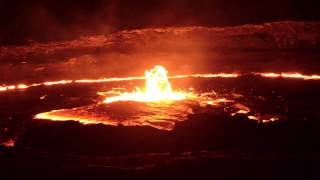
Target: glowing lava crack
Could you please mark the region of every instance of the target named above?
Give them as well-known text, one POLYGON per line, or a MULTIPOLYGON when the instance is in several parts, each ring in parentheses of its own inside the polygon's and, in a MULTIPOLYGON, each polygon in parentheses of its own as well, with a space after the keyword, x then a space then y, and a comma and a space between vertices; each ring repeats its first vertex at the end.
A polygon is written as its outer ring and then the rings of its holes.
POLYGON ((96 94, 103 96, 105 99, 101 102, 96 104, 68 109, 53 110, 49 112, 40 113, 35 116, 36 119, 45 119, 55 121, 66 121, 70 120, 77 121, 84 124, 99 124, 133 126, 149 126, 163 130, 172 130, 176 122, 186 120, 188 115, 193 113, 193 107, 205 107, 199 109, 207 110, 211 107, 224 106, 229 106, 231 110, 229 115, 234 116, 238 114, 243 114, 247 115, 248 119, 255 120, 262 123, 278 120, 280 117, 267 115, 260 115, 246 106, 236 102, 234 97, 228 98, 222 97, 214 92, 205 92, 199 93, 183 91, 177 91, 173 90, 167 76, 167 72, 163 66, 155 66, 155 68, 145 72, 145 88, 141 90, 138 86, 134 92, 123 92, 124 89, 116 88, 108 92, 99 92, 96 94))
MULTIPOLYGON (((85 124, 90 124, 99 123, 111 125, 119 125, 119 124, 127 126, 146 125, 160 129, 168 130, 172 130, 176 121, 181 121, 186 119, 188 113, 192 113, 191 104, 196 103, 190 100, 196 95, 180 91, 173 91, 172 87, 167 77, 167 72, 163 66, 155 66, 154 69, 145 72, 146 83, 144 91, 137 88, 135 92, 126 92, 122 93, 116 92, 117 96, 106 97, 102 103, 70 109, 53 110, 53 111, 37 114, 34 118, 41 119, 47 119, 57 121, 75 120, 85 124)), ((100 96, 105 94, 100 92, 100 96)))

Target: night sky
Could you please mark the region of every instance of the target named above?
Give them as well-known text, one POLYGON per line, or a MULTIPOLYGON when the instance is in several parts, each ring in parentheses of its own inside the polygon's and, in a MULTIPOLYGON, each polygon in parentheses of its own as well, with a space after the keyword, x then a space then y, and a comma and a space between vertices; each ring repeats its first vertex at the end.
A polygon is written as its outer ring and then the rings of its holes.
POLYGON ((77 0, 6 0, 2 0, 0 6, 0 45, 17 44, 22 44, 34 41, 47 41, 72 39, 82 36, 100 34, 105 34, 119 30, 150 27, 177 26, 188 26, 197 25, 214 26, 237 25, 249 23, 261 23, 273 21, 289 20, 320 21, 319 4, 317 0, 303 0, 298 1, 290 0, 264 0, 260 1, 244 0, 151 0, 77 0))

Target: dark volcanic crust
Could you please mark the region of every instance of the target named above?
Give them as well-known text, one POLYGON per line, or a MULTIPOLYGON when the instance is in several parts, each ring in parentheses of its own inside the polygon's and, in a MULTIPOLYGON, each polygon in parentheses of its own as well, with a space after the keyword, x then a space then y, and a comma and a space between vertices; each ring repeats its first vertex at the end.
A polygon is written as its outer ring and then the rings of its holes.
POLYGON ((260 71, 297 71, 305 73, 319 73, 320 67, 318 63, 320 44, 320 22, 300 22, 286 21, 280 22, 267 23, 260 25, 247 25, 231 27, 180 27, 154 28, 122 31, 113 34, 84 37, 70 41, 43 43, 35 43, 23 46, 6 46, 0 47, 0 84, 37 82, 47 80, 54 80, 84 78, 94 78, 110 76, 119 76, 136 75, 157 64, 162 64, 171 72, 176 73, 205 73, 209 72, 260 71))
POLYGON ((136 30, 128 30, 108 35, 89 36, 70 41, 54 42, 45 44, 43 43, 36 43, 25 46, 9 46, 0 48, 0 55, 1 61, 14 58, 29 58, 51 56, 58 54, 70 53, 70 51, 74 53, 80 52, 93 53, 100 48, 104 50, 113 49, 127 49, 138 48, 142 46, 145 48, 158 48, 163 49, 163 45, 175 43, 177 47, 184 48, 184 44, 176 44, 176 40, 192 41, 210 49, 230 50, 286 50, 309 49, 320 49, 320 22, 302 22, 286 21, 281 22, 266 23, 259 25, 246 25, 231 27, 179 27, 157 28, 152 28, 136 30))

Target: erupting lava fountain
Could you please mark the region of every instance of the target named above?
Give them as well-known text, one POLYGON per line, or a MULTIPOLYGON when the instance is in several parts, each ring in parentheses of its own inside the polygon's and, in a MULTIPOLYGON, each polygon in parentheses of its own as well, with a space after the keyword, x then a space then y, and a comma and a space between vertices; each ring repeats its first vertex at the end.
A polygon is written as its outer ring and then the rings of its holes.
POLYGON ((187 94, 182 92, 177 92, 173 91, 170 83, 168 79, 167 74, 168 73, 164 67, 158 65, 149 71, 146 71, 145 74, 146 81, 145 84, 145 88, 142 92, 139 88, 136 88, 136 92, 128 93, 127 92, 117 96, 106 98, 103 103, 108 103, 116 101, 134 101, 145 102, 166 101, 181 100, 186 99, 187 94))

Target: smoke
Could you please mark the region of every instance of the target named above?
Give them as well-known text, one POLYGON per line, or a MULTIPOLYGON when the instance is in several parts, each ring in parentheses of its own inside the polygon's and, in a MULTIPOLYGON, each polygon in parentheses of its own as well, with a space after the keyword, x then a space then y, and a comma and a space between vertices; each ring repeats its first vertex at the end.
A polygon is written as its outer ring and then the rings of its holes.
POLYGON ((1 10, 6 8, 10 10, 1 11, 2 16, 0 19, 2 26, 0 29, 0 44, 28 44, 34 41, 39 42, 45 42, 67 40, 75 39, 84 36, 88 36, 98 34, 107 34, 114 31, 117 26, 117 19, 115 14, 117 10, 117 1, 110 1, 106 2, 97 0, 87 1, 80 1, 76 2, 70 1, 34 0, 28 0, 30 1, 8 2, 3 2, 4 4, 0 9, 1 10))
POLYGON ((33 6, 29 9, 28 9, 24 15, 25 16, 30 29, 30 36, 33 37, 40 36, 39 38, 44 41, 73 39, 85 35, 102 34, 111 32, 115 26, 115 21, 113 13, 114 12, 114 8, 113 4, 109 4, 111 5, 102 9, 96 8, 92 9, 92 12, 86 12, 83 10, 78 10, 71 7, 67 9, 59 10, 58 13, 60 14, 53 14, 48 7, 44 7, 39 5, 33 6))
MULTIPOLYGON (((290 3, 289 0, 252 2, 248 0, 237 1, 211 0, 198 1, 184 0, 113 0, 109 1, 103 0, 56 1, 52 0, 30 0, 28 1, 7 1, 3 2, 0 20, 4 26, 0 26, 0 44, 27 44, 29 45, 9 48, 0 46, 0 82, 20 81, 28 79, 36 81, 42 78, 55 79, 96 78, 94 77, 137 75, 159 63, 175 74, 217 72, 225 71, 229 73, 242 68, 248 71, 256 71, 258 67, 268 68, 265 62, 274 62, 275 54, 269 57, 262 53, 251 53, 249 57, 246 51, 251 50, 268 50, 280 47, 291 48, 292 42, 294 47, 319 47, 307 39, 305 46, 295 33, 301 23, 279 23, 273 30, 269 24, 255 27, 247 26, 214 28, 210 30, 194 28, 189 34, 187 26, 201 25, 206 26, 217 26, 264 22, 268 21, 301 18, 318 18, 312 14, 313 8, 309 8, 305 16, 298 16, 301 11, 297 10, 299 3, 290 3), (111 34, 124 29, 141 29, 153 27, 148 30, 125 31, 121 33, 111 34), (264 65, 255 65, 256 59, 260 60, 264 65), (284 28, 284 35, 275 32, 284 28), (169 26, 184 26, 180 28, 164 28, 169 26), (294 36, 286 36, 293 30, 294 36), (92 35, 107 35, 105 36, 90 36, 92 35), (78 38, 85 35, 87 38, 78 38)), ((302 23, 301 31, 308 30, 304 28, 302 23)), ((314 31, 319 29, 315 25, 314 31)), ((292 55, 285 55, 284 59, 292 55)), ((271 63, 269 67, 275 67, 271 63)))
POLYGON ((95 34, 106 34, 125 29, 131 29, 151 27, 180 26, 192 26, 196 25, 215 26, 237 25, 251 23, 255 24, 269 21, 292 20, 319 20, 320 18, 317 7, 317 1, 311 0, 298 2, 289 0, 272 0, 252 1, 246 0, 236 1, 214 0, 118 0, 79 0, 75 1, 69 0, 60 1, 52 0, 27 0, 23 1, 13 0, 2 0, 0 7, 0 44, 14 44, 29 43, 29 41, 54 41, 75 39, 81 36, 87 36, 95 34))

